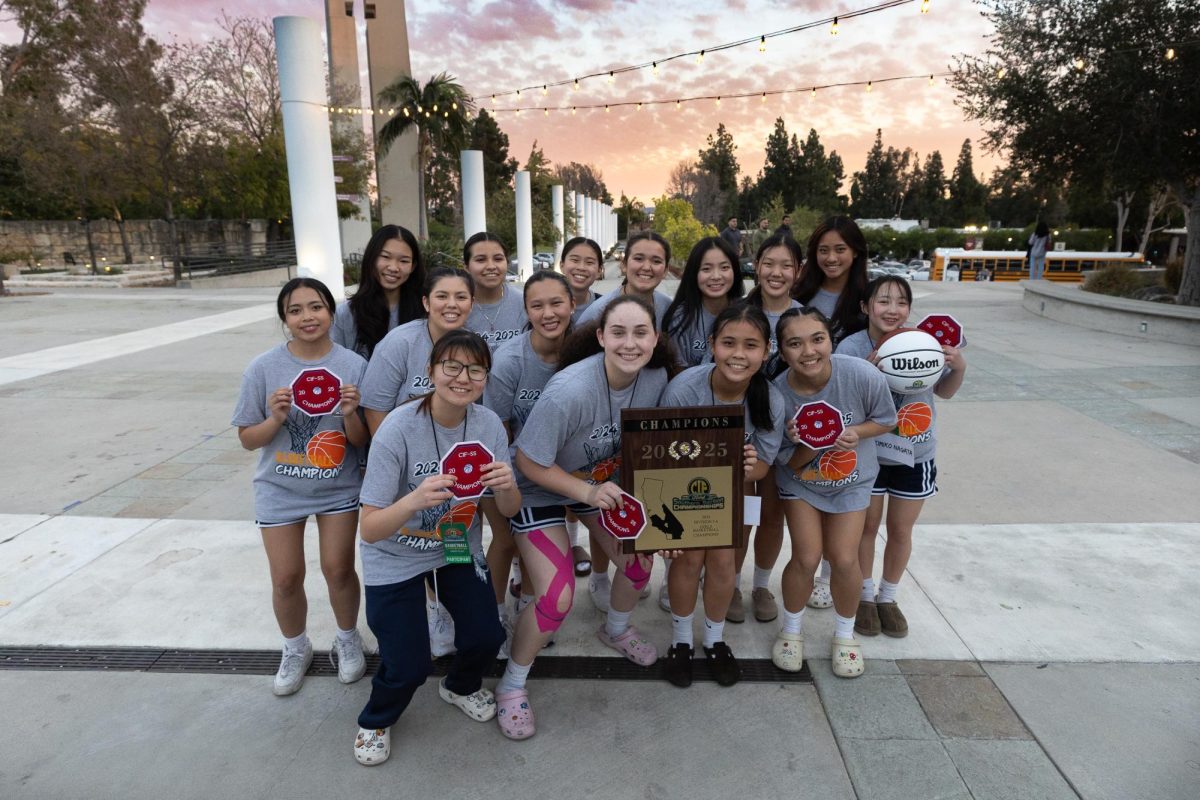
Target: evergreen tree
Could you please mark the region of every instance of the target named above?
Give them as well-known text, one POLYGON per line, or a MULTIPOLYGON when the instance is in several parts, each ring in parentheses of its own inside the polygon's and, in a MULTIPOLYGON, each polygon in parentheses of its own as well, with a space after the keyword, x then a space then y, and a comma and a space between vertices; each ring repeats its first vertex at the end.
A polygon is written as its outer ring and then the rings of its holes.
POLYGON ((732 136, 726 129, 723 123, 719 123, 716 133, 708 135, 706 141, 707 147, 698 153, 698 168, 715 176, 718 190, 725 196, 724 216, 736 212, 739 166, 735 155, 736 149, 732 136))
POLYGON ((518 165, 517 159, 509 157, 509 138, 500 128, 494 117, 485 109, 481 109, 472 126, 470 142, 470 149, 482 151, 484 167, 484 185, 485 195, 490 195, 502 188, 511 185, 518 165))
POLYGON ((764 167, 754 188, 757 198, 772 198, 778 195, 783 201, 785 208, 792 208, 795 204, 798 166, 796 159, 798 149, 794 135, 789 146, 789 139, 784 120, 777 117, 772 133, 766 139, 764 167))
POLYGON ((834 150, 827 156, 816 129, 810 129, 802 147, 793 135, 791 150, 796 163, 796 178, 790 208, 805 206, 827 214, 833 213, 841 209, 843 205, 839 190, 845 175, 841 158, 834 150))
POLYGON ((947 182, 945 177, 943 160, 940 151, 934 150, 926 159, 910 191, 912 202, 906 205, 907 214, 918 219, 928 220, 931 227, 937 227, 945 223, 946 205, 945 195, 947 182))
POLYGON ((881 129, 879 129, 863 170, 854 174, 851 189, 851 208, 854 216, 865 218, 891 218, 896 212, 903 189, 903 173, 909 154, 904 154, 892 147, 885 149, 882 143, 881 129))
POLYGON ((949 209, 948 214, 952 223, 956 225, 979 224, 987 224, 985 205, 987 198, 987 187, 978 180, 973 171, 972 147, 970 139, 965 139, 949 183, 949 209))

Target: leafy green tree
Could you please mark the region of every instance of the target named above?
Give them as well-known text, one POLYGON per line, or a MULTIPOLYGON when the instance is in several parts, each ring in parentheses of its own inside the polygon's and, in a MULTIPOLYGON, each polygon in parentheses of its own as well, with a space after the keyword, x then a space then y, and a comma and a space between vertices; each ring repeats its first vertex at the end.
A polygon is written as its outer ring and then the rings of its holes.
POLYGON ((636 197, 630 198, 622 193, 616 209, 618 216, 618 238, 623 239, 627 237, 631 227, 644 225, 646 217, 644 206, 636 197))
POLYGON ((987 199, 987 187, 978 180, 973 170, 972 146, 970 139, 965 139, 948 185, 948 214, 951 220, 959 225, 976 224, 986 224, 985 204, 987 199))
POLYGON ((685 200, 664 196, 654 199, 654 214, 653 229, 664 237, 670 244, 674 263, 683 263, 692 247, 701 239, 707 236, 717 236, 716 226, 703 224, 693 214, 692 205, 685 200))
POLYGON ((469 120, 475 109, 474 102, 454 76, 441 72, 424 84, 409 76, 401 76, 379 92, 378 102, 395 112, 380 130, 377 145, 381 156, 386 154, 394 142, 409 129, 416 129, 418 133, 417 161, 418 165, 419 235, 424 240, 428 235, 427 208, 425 187, 427 166, 434 155, 435 149, 444 152, 455 152, 464 148, 469 139, 471 125, 469 120))
POLYGON ((501 129, 493 116, 485 109, 480 109, 471 126, 470 149, 481 151, 483 156, 485 195, 491 195, 506 186, 511 186, 518 167, 517 159, 509 157, 509 137, 501 129))
POLYGON ((707 135, 705 148, 698 152, 698 168, 715 176, 717 190, 723 194, 725 199, 724 208, 719 216, 725 216, 736 212, 736 200, 738 188, 738 178, 740 167, 736 158, 736 145, 731 134, 727 131, 723 123, 719 123, 716 133, 707 135))
POLYGON ((1164 182, 1191 213, 1184 269, 1178 302, 1200 306, 1200 199, 1200 106, 1194 99, 1200 52, 1194 44, 1200 27, 1200 3, 1183 0, 983 0, 984 14, 994 30, 984 55, 958 57, 952 82, 967 117, 984 121, 987 130, 986 147, 1007 154, 1011 163, 1041 180, 1061 179, 1076 185, 1107 187, 1109 199, 1119 198, 1118 213, 1135 197, 1164 182))
POLYGON ((609 205, 613 204, 613 198, 604 181, 602 172, 592 164, 583 164, 576 162, 569 162, 564 165, 560 165, 555 169, 556 181, 564 186, 565 193, 574 191, 601 201, 609 205))

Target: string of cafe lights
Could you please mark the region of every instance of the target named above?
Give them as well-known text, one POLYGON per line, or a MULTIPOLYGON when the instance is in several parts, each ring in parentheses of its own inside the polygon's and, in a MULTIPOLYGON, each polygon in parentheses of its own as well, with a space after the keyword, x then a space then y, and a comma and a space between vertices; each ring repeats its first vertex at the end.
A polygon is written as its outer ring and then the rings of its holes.
POLYGON ((594 71, 571 78, 555 81, 550 81, 514 89, 486 93, 495 106, 497 98, 512 96, 519 100, 525 92, 540 92, 544 97, 553 88, 569 86, 575 91, 579 90, 583 81, 599 78, 607 79, 608 83, 614 83, 618 75, 647 70, 654 76, 658 75, 660 66, 681 59, 694 58, 697 64, 703 63, 705 55, 756 44, 760 53, 766 53, 768 40, 816 28, 829 26, 829 33, 835 37, 839 34, 840 22, 916 3, 920 3, 920 14, 927 14, 930 9, 930 0, 887 0, 872 6, 846 12, 782 29, 702 48, 655 58, 641 63, 594 71))

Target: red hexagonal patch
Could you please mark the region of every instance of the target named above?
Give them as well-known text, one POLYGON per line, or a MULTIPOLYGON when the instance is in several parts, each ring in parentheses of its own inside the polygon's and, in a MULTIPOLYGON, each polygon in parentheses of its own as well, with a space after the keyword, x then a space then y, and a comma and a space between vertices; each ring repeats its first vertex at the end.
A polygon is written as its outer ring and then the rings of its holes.
POLYGON ((622 492, 624 503, 623 507, 619 509, 602 510, 599 516, 600 525, 614 537, 621 540, 632 540, 638 538, 645 528, 647 523, 647 518, 644 507, 640 500, 628 493, 622 492))
POLYGON ((831 447, 844 430, 841 411, 825 401, 817 401, 800 406, 793 418, 797 424, 800 441, 813 449, 821 449, 831 447))
POLYGON ((302 370, 291 384, 293 407, 310 416, 324 416, 337 409, 341 399, 341 379, 325 368, 315 368, 302 370))
POLYGON ((961 325, 953 316, 946 314, 932 314, 927 316, 918 324, 917 328, 926 332, 933 336, 939 344, 959 348, 963 341, 963 329, 961 325))
POLYGON ((441 460, 440 469, 441 474, 454 476, 456 482, 449 489, 458 500, 466 500, 478 498, 484 493, 485 488, 482 484, 482 468, 495 460, 493 453, 480 441, 468 441, 456 444, 441 460))

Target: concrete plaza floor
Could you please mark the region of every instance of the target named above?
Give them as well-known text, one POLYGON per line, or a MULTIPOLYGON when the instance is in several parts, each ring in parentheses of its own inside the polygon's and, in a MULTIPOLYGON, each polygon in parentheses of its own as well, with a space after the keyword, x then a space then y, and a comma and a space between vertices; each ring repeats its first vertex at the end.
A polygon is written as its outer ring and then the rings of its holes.
MULTIPOLYGON (((1200 788, 1200 347, 1154 343, 1065 326, 1022 311, 1019 286, 1001 284, 916 284, 915 320, 933 311, 953 313, 968 329, 968 376, 958 397, 940 405, 939 496, 925 505, 900 597, 912 631, 908 639, 866 638, 867 674, 851 682, 833 678, 827 661, 832 612, 809 611, 804 624, 814 683, 744 682, 728 690, 703 682, 684 692, 659 681, 531 680, 540 731, 530 742, 509 742, 491 725, 473 724, 438 700, 431 680, 393 731, 393 759, 378 769, 358 768, 350 753, 356 718, 370 687, 312 675, 295 697, 275 699, 268 676, 0 669, 0 798, 313 797, 349 790, 460 797, 585 795, 624 798, 807 796, 838 798, 1194 798, 1200 788)), ((282 339, 271 290, 186 291, 148 289, 76 291, 0 299, 0 414, 6 455, 0 471, 0 649, 33 646, 274 650, 278 645, 264 555, 253 523, 250 479, 256 454, 243 451, 229 422, 241 371, 251 358, 282 339)), ((549 656, 610 656, 592 635, 600 620, 580 580, 578 602, 549 656)), ((309 558, 310 636, 324 650, 334 633, 313 545, 309 558)), ((739 658, 766 659, 777 625, 750 622, 725 628, 739 658)), ((647 599, 633 621, 665 650, 670 619, 647 599)))

